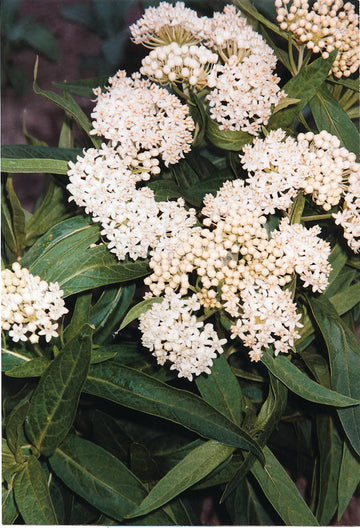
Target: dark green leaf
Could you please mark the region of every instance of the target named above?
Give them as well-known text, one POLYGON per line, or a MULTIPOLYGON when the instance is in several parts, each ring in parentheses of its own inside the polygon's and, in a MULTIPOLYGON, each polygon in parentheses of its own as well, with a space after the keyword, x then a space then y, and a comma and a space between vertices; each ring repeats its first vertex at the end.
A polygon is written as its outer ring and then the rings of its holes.
POLYGON ((216 441, 210 440, 192 451, 160 480, 137 508, 129 513, 127 517, 134 517, 146 514, 155 509, 159 508, 203 478, 231 455, 234 449, 230 447, 223 445, 216 441))
POLYGON ((227 361, 222 354, 213 361, 210 375, 201 375, 196 378, 196 384, 199 391, 205 401, 220 412, 237 425, 241 425, 242 419, 242 415, 245 409, 245 403, 238 380, 232 371, 227 361))
POLYGON ((2 488, 2 520, 3 526, 10 525, 14 524, 19 514, 15 501, 14 496, 14 492, 12 487, 5 487, 3 483, 2 488))
POLYGON ((60 148, 30 145, 3 145, 2 150, 1 170, 4 172, 17 173, 40 173, 67 174, 69 168, 68 161, 76 161, 77 156, 82 154, 82 150, 78 149, 60 148))
POLYGON ((41 25, 34 23, 26 27, 26 31, 22 31, 22 39, 28 44, 36 50, 42 53, 52 60, 57 60, 59 55, 59 50, 58 45, 56 39, 52 33, 48 29, 41 25))
POLYGON ((18 198, 15 192, 13 185, 12 177, 9 176, 6 181, 6 187, 7 195, 9 202, 11 210, 11 223, 12 231, 14 238, 15 242, 14 251, 18 257, 22 255, 24 245, 25 237, 25 215, 18 198))
POLYGON ((331 304, 333 305, 339 315, 343 315, 350 310, 359 303, 360 297, 360 281, 356 282, 358 283, 353 284, 347 288, 343 289, 333 296, 330 297, 331 304))
POLYGON ((12 223, 12 217, 10 205, 7 196, 5 189, 5 184, 3 184, 1 189, 2 193, 1 200, 1 231, 4 244, 8 247, 12 254, 15 256, 16 246, 16 239, 12 223))
POLYGON ((115 286, 104 290, 94 306, 91 308, 89 323, 95 326, 94 340, 97 344, 101 344, 107 341, 107 339, 112 337, 113 332, 117 329, 120 321, 123 317, 131 302, 134 296, 136 285, 134 283, 119 287, 115 286))
POLYGON ((342 457, 338 485, 338 512, 337 516, 338 520, 341 519, 360 481, 360 458, 352 453, 352 452, 345 441, 343 445, 342 457))
POLYGON ((251 134, 242 131, 220 130, 218 123, 211 119, 208 119, 207 123, 207 127, 206 134, 208 140, 215 146, 224 150, 233 151, 240 151, 246 144, 251 144, 254 138, 251 134))
POLYGON ((92 292, 84 292, 76 296, 76 301, 73 309, 70 324, 68 324, 63 333, 63 338, 64 342, 68 341, 75 337, 79 329, 84 325, 89 323, 90 310, 91 306, 92 296, 92 292))
POLYGON ((316 95, 327 76, 334 60, 337 54, 337 50, 334 50, 326 60, 319 58, 306 67, 301 69, 299 73, 287 82, 283 88, 288 97, 294 99, 300 99, 300 102, 295 105, 291 106, 280 111, 270 117, 267 129, 274 129, 281 128, 285 129, 291 127, 297 116, 309 101, 316 95))
POLYGON ((13 410, 8 419, 6 426, 6 432, 7 442, 10 449, 15 456, 17 462, 23 462, 23 455, 20 446, 20 437, 24 421, 25 421, 29 408, 29 402, 30 401, 26 400, 19 403, 13 410))
MULTIPOLYGON (((316 321, 325 340, 329 355, 331 374, 331 387, 335 390, 355 399, 360 400, 360 386, 359 382, 360 372, 360 344, 356 337, 343 322, 331 303, 323 295, 322 298, 314 299, 309 297, 309 303, 313 312, 316 321)), ((347 409, 338 409, 339 418, 346 433, 355 451, 360 455, 360 406, 356 405, 347 409)))
POLYGON ((34 74, 34 78, 33 89, 36 94, 41 95, 45 97, 57 105, 73 117, 75 121, 80 127, 89 137, 96 148, 98 148, 101 146, 102 140, 95 136, 89 134, 92 128, 92 125, 86 115, 79 106, 73 99, 63 98, 57 94, 51 91, 47 91, 40 89, 36 81, 37 77, 38 63, 38 59, 35 65, 34 74))
POLYGON ((184 191, 174 182, 171 180, 158 180, 156 181, 150 182, 146 185, 154 192, 154 194, 156 201, 166 201, 180 198, 184 195, 184 191))
POLYGON ((295 525, 310 526, 319 525, 316 519, 300 494, 295 484, 291 479, 283 467, 272 453, 268 447, 264 447, 264 452, 266 461, 263 467, 257 460, 253 465, 251 471, 266 496, 286 525, 295 525))
POLYGON ((44 372, 50 363, 49 359, 43 357, 39 357, 23 363, 16 366, 9 370, 6 370, 5 374, 10 377, 18 378, 35 377, 40 377, 44 372))
POLYGON ((197 206, 201 206, 203 199, 206 194, 210 193, 215 195, 225 182, 234 179, 227 173, 222 176, 220 176, 206 180, 203 180, 189 187, 184 194, 184 198, 190 203, 197 206))
POLYGON ((357 405, 358 400, 349 397, 333 390, 328 389, 312 380, 303 372, 299 369, 285 356, 278 356, 274 359, 269 351, 265 351, 261 361, 270 371, 273 375, 281 381, 292 391, 296 394, 305 399, 317 403, 327 405, 332 405, 338 407, 345 407, 357 405))
POLYGON ((88 325, 84 325, 79 331, 78 335, 68 342, 52 362, 41 378, 32 398, 28 419, 26 426, 26 432, 34 446, 44 455, 49 456, 53 453, 58 444, 65 438, 73 422, 81 390, 88 371, 91 355, 91 338, 92 330, 88 325))
POLYGON ((326 130, 330 133, 338 137, 342 145, 350 151, 355 153, 359 158, 359 136, 358 129, 348 116, 341 106, 324 85, 316 92, 310 102, 310 107, 317 127, 319 131, 326 130))
POLYGON ((169 420, 179 424, 207 438, 214 439, 226 445, 243 448, 251 451, 261 459, 261 451, 249 435, 211 407, 200 398, 189 392, 171 387, 149 376, 128 367, 110 361, 92 366, 84 388, 85 392, 104 398, 124 406, 169 420))
POLYGON ((13 351, 4 347, 3 346, 2 351, 1 363, 2 371, 6 371, 10 370, 16 366, 21 365, 25 362, 29 362, 32 358, 26 354, 21 352, 13 351))
POLYGON ((287 32, 282 30, 275 24, 266 18, 258 11, 250 0, 235 0, 234 3, 240 10, 261 23, 262 24, 287 40, 288 36, 287 32))
POLYGON ((22 469, 22 465, 17 462, 14 455, 9 446, 5 438, 2 438, 2 454, 1 458, 2 468, 2 481, 7 483, 9 487, 12 487, 12 482, 15 474, 22 469))
POLYGON ((30 456, 21 472, 17 474, 14 480, 14 493, 17 506, 24 520, 25 524, 38 525, 53 525, 58 523, 50 495, 46 477, 40 463, 34 456, 30 456))
POLYGON ((159 297, 152 297, 142 301, 131 308, 124 318, 120 326, 119 331, 126 327, 129 323, 139 318, 140 315, 146 312, 151 309, 152 305, 155 303, 159 303, 163 301, 163 298, 159 297))
POLYGON ((336 511, 338 504, 337 500, 339 475, 342 455, 342 441, 331 416, 327 415, 318 415, 316 418, 316 425, 319 450, 319 489, 316 512, 316 517, 321 525, 329 525, 336 511))
POLYGON ((112 455, 99 446, 89 441, 73 435, 69 435, 50 458, 51 467, 59 478, 71 489, 86 500, 89 504, 108 515, 120 521, 143 500, 146 495, 146 490, 140 480, 121 462, 112 455))

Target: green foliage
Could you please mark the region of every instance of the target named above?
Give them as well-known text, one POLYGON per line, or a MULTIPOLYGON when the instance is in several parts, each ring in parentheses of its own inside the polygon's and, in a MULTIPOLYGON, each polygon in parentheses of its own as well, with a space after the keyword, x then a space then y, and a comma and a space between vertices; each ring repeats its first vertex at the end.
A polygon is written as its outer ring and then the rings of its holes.
MULTIPOLYGON (((322 211, 308 197, 300 193, 289 215, 291 222, 322 225, 322 237, 331 243, 329 287, 322 293, 314 293, 294 279, 288 286, 302 316, 300 334, 290 354, 275 356, 271 347, 265 350, 260 362, 250 362, 244 345, 229 338, 233 321, 225 310, 205 309, 200 321, 213 323, 220 338, 228 338, 223 353, 214 359, 210 374, 202 373, 192 381, 177 378, 173 370, 159 364, 143 346, 137 323, 139 316, 152 308, 162 297, 145 297, 144 278, 152 273, 148 258, 118 260, 108 248, 99 224, 67 200, 68 164, 82 154, 83 148, 99 148, 103 140, 91 134, 92 123, 70 94, 93 97, 93 88, 107 86, 107 73, 113 73, 124 52, 128 33, 124 21, 135 2, 94 0, 88 5, 68 4, 63 15, 86 26, 102 37, 102 65, 97 78, 54 83, 63 93, 42 90, 34 79, 34 91, 63 110, 64 118, 57 147, 48 147, 27 135, 28 145, 5 145, 2 150, 2 227, 3 267, 10 268, 15 261, 48 282, 59 282, 69 312, 59 321, 58 336, 48 343, 42 336, 38 343, 13 341, 4 330, 2 356, 3 386, 3 524, 185 525, 198 524, 201 506, 193 510, 198 496, 211 495, 225 525, 327 525, 343 515, 359 482, 360 468, 360 346, 354 333, 360 305, 360 265, 357 255, 351 255, 332 219, 322 211), (12 173, 23 179, 29 173, 46 173, 45 185, 32 215, 24 210, 14 189, 12 173), (84 135, 81 146, 75 142, 71 126, 75 123, 84 135), (306 478, 307 487, 304 499, 293 482, 306 478)), ((356 79, 336 79, 328 75, 337 50, 327 59, 300 60, 294 44, 274 22, 272 2, 237 0, 236 4, 267 41, 286 69, 282 85, 287 95, 273 111, 263 135, 280 126, 293 136, 309 129, 334 133, 346 148, 358 154, 358 140, 353 99, 357 89, 356 79), (297 65, 289 53, 292 46, 297 65)), ((140 181, 137 185, 151 188, 157 202, 184 198, 186 208, 195 208, 200 225, 204 196, 218 191, 225 181, 248 178, 237 156, 256 137, 244 132, 223 131, 210 119, 204 96, 183 94, 196 125, 192 151, 148 182, 140 181)), ((18 1, 4 2, 2 25, 16 28, 18 1)), ((283 213, 271 214, 266 225, 269 233, 278 226, 283 213)), ((188 4, 211 16, 212 5, 195 0, 188 4)), ((44 33, 22 40, 40 49, 44 33)), ((220 9, 226 2, 218 1, 213 9, 220 9)))

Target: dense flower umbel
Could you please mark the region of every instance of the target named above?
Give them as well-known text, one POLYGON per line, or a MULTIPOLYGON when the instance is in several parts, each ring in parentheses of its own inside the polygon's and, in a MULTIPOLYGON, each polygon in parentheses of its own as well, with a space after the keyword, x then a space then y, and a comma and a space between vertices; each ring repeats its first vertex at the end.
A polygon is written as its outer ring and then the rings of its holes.
POLYGON ((151 309, 140 316, 140 329, 142 333, 142 342, 144 346, 150 349, 161 366, 168 360, 172 363, 170 370, 178 370, 178 376, 188 378, 191 382, 193 377, 205 373, 210 374, 213 360, 217 355, 223 352, 222 345, 226 343, 226 339, 220 339, 214 329, 212 324, 198 321, 193 312, 200 310, 200 305, 195 295, 189 298, 183 298, 178 294, 171 292, 164 297, 161 303, 154 303, 151 309))
POLYGON ((158 47, 152 50, 148 56, 143 59, 140 73, 152 80, 164 85, 175 83, 179 83, 189 87, 194 91, 199 91, 207 86, 208 73, 210 69, 218 60, 218 55, 214 53, 204 46, 189 45, 185 44, 181 46, 175 42, 166 46, 158 47))
POLYGON ((293 0, 290 5, 290 0, 276 0, 275 5, 277 9, 277 20, 280 25, 281 29, 290 31, 299 43, 304 45, 315 53, 320 53, 325 60, 333 50, 338 49, 339 51, 332 67, 332 71, 337 78, 346 77, 356 72, 359 67, 359 39, 358 16, 355 12, 355 7, 350 1, 344 4, 342 0, 321 0, 315 1, 311 9, 307 0, 293 0))
POLYGON ((203 18, 199 18, 196 12, 190 8, 186 8, 184 2, 177 2, 174 6, 166 2, 160 2, 159 7, 150 7, 146 9, 143 16, 134 24, 130 26, 130 30, 133 42, 137 44, 142 44, 150 48, 169 44, 172 42, 176 42, 180 45, 187 43, 198 43, 201 39, 201 35, 203 28, 203 18))
POLYGON ((12 265, 12 270, 6 269, 1 272, 2 289, 1 304, 1 316, 2 328, 15 342, 28 340, 32 343, 37 343, 40 336, 44 335, 47 342, 58 335, 57 331, 58 325, 57 320, 68 311, 62 298, 63 293, 57 282, 49 283, 31 274, 28 269, 22 267, 17 262, 12 265))
POLYGON ((109 86, 106 92, 101 92, 100 88, 93 90, 97 96, 97 102, 92 114, 93 122, 92 134, 96 134, 110 140, 122 157, 130 156, 134 159, 140 159, 144 151, 150 154, 149 163, 155 158, 161 157, 166 166, 177 162, 191 149, 192 139, 192 132, 195 128, 193 120, 189 115, 189 107, 182 104, 176 96, 148 80, 140 79, 139 74, 134 74, 131 78, 127 77, 125 71, 119 70, 115 76, 109 79, 109 86))
POLYGON ((358 172, 350 175, 348 181, 348 188, 344 195, 344 200, 342 208, 342 211, 333 214, 336 223, 342 226, 344 230, 344 236, 350 248, 356 253, 360 252, 360 174, 358 172))

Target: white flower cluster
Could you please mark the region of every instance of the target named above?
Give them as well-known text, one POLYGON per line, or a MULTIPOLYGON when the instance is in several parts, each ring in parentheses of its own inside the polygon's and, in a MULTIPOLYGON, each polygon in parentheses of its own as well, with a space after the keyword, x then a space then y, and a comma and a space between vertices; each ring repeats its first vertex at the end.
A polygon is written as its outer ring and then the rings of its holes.
POLYGON ((163 85, 174 83, 180 83, 189 84, 193 90, 200 91, 207 86, 208 73, 212 65, 218 61, 219 56, 204 46, 183 44, 181 47, 177 42, 173 42, 167 46, 158 47, 152 50, 142 61, 141 74, 163 85))
POLYGON ((212 324, 199 321, 192 312, 201 309, 195 294, 187 299, 181 298, 180 294, 172 292, 164 296, 162 303, 154 303, 151 309, 140 316, 140 329, 142 333, 142 342, 144 346, 150 349, 160 365, 164 364, 167 360, 171 362, 171 370, 177 369, 179 377, 184 377, 192 381, 193 377, 205 373, 210 374, 213 360, 217 355, 223 352, 222 345, 226 343, 226 339, 220 339, 214 329, 212 324))
POLYGON ((183 3, 179 2, 172 6, 162 1, 158 8, 148 8, 142 18, 130 28, 134 42, 144 44, 154 48, 142 63, 141 73, 162 84, 180 85, 183 93, 190 91, 199 92, 206 88, 208 92, 207 98, 211 118, 218 122, 222 130, 241 130, 257 135, 262 123, 266 125, 273 109, 285 95, 278 86, 279 78, 274 72, 276 61, 275 54, 262 37, 254 31, 237 9, 232 5, 225 6, 223 12, 215 12, 212 17, 198 17, 195 11, 185 9, 183 3))
POLYGON ((157 8, 151 7, 146 9, 144 15, 134 24, 130 26, 130 30, 134 44, 142 44, 150 48, 169 44, 174 41, 180 44, 190 43, 196 43, 202 40, 200 36, 203 30, 203 18, 199 17, 195 11, 189 8, 186 8, 184 2, 176 2, 174 6, 167 2, 161 2, 157 8))
POLYGON ((358 172, 350 175, 348 179, 348 188, 344 195, 344 203, 341 211, 332 215, 335 219, 336 224, 341 225, 344 230, 344 237, 347 241, 351 249, 356 253, 360 252, 360 174, 358 172))
POLYGON ((355 7, 350 1, 344 4, 343 0, 316 0, 310 9, 308 0, 275 0, 275 5, 277 9, 277 19, 281 29, 290 31, 298 42, 304 45, 315 53, 320 53, 325 60, 333 50, 338 49, 339 51, 332 67, 333 74, 338 78, 347 77, 356 72, 359 67, 359 39, 358 16, 355 12, 355 7))
POLYGON ((22 267, 16 261, 12 266, 12 270, 6 269, 1 272, 2 289, 1 304, 1 316, 2 328, 11 338, 15 342, 28 340, 32 343, 37 343, 40 336, 44 336, 47 342, 58 335, 57 331, 58 325, 57 320, 68 311, 62 298, 63 293, 57 282, 49 283, 31 274, 28 269, 22 267))
POLYGON ((123 157, 128 156, 141 161, 141 154, 145 151, 150 154, 149 163, 154 158, 161 157, 166 166, 178 162, 191 148, 194 123, 189 114, 188 106, 182 104, 176 96, 171 94, 165 89, 145 79, 140 79, 138 74, 134 74, 131 78, 127 77, 125 71, 119 70, 115 76, 109 79, 110 86, 105 93, 99 89, 95 90, 97 97, 97 103, 91 116, 94 120, 92 133, 104 137, 112 142, 123 157))

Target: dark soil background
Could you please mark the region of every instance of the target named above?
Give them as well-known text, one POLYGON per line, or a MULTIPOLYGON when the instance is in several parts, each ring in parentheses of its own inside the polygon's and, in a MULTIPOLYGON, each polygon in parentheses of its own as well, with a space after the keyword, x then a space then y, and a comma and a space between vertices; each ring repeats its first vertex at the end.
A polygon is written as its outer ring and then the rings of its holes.
MULTIPOLYGON (((38 84, 41 89, 59 91, 52 85, 53 81, 70 81, 94 77, 97 72, 81 69, 83 57, 87 55, 95 55, 100 54, 101 38, 82 25, 66 20, 59 11, 64 6, 75 3, 92 4, 89 0, 24 0, 19 11, 20 16, 31 16, 35 21, 51 30, 57 39, 60 50, 59 58, 55 63, 39 55, 38 84)), ((25 144, 26 140, 23 131, 23 123, 25 122, 28 133, 51 146, 57 146, 64 113, 50 101, 34 93, 30 85, 29 90, 19 98, 9 84, 2 87, 1 108, 1 118, 2 144, 25 144)), ((42 175, 22 174, 14 177, 15 187, 24 208, 32 211, 42 186, 42 175)), ((358 490, 341 520, 335 524, 339 526, 360 526, 360 494, 358 490)), ((25 71, 31 81, 37 53, 29 48, 24 49, 12 55, 11 59, 25 71)), ((220 525, 212 506, 211 499, 207 498, 204 503, 201 521, 205 525, 220 525)), ((76 97, 76 100, 89 116, 94 104, 86 98, 76 97)), ((141 16, 142 11, 140 3, 129 14, 127 24, 131 24, 141 16)), ((133 56, 130 48, 128 56, 124 58, 124 68, 131 63, 133 56)), ((305 484, 298 482, 299 489, 305 484)))

